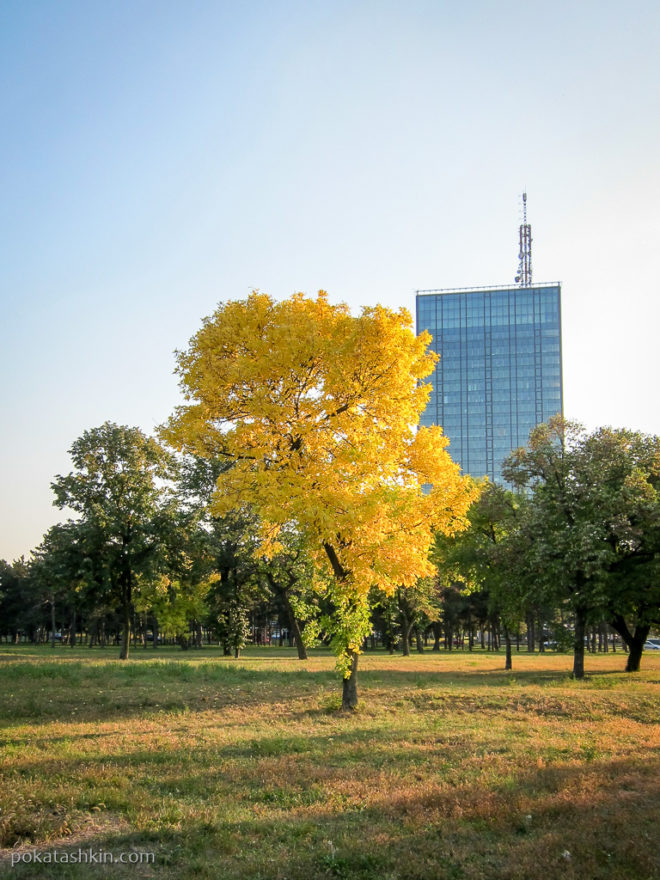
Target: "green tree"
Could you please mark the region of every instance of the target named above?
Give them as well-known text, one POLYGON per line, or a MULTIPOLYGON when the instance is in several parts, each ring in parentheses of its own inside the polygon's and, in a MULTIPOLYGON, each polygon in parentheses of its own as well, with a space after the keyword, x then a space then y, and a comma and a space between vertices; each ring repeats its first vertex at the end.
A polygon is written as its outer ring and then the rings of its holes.
POLYGON ((86 526, 96 534, 109 589, 121 612, 123 637, 120 658, 128 659, 134 603, 139 593, 140 582, 157 576, 164 560, 163 547, 163 526, 175 510, 165 487, 174 474, 173 459, 153 438, 149 438, 138 429, 107 422, 100 427, 85 432, 69 449, 75 469, 66 476, 57 476, 52 484, 58 508, 70 508, 78 513, 86 526))
POLYGON ((35 596, 31 588, 33 582, 30 577, 29 566, 23 557, 10 563, 5 560, 0 560, 0 634, 10 636, 13 641, 18 642, 21 635, 29 632, 34 627, 35 607, 40 603, 40 598, 35 596))
POLYGON ((182 504, 193 526, 188 551, 191 562, 189 582, 206 584, 205 621, 224 647, 225 656, 233 653, 237 658, 250 635, 249 614, 256 602, 259 591, 258 528, 256 515, 249 509, 231 511, 223 515, 214 515, 211 502, 219 476, 231 466, 223 460, 186 454, 181 461, 179 491, 182 504))
POLYGON ((319 573, 315 571, 311 556, 301 535, 290 528, 280 531, 281 550, 271 557, 261 559, 260 574, 266 581, 272 593, 283 608, 285 620, 296 647, 299 659, 303 660, 307 659, 307 647, 315 641, 319 633, 318 622, 318 607, 317 594, 323 591, 323 586, 318 584, 319 573))
POLYGON ((611 551, 604 584, 606 619, 621 636, 629 649, 626 671, 635 671, 639 669, 644 643, 652 625, 660 625, 660 438, 632 431, 601 428, 585 438, 583 446, 584 468, 584 481, 597 497, 597 503, 605 515, 607 541, 611 551))
POLYGON ((520 569, 520 542, 518 532, 520 508, 524 503, 524 499, 498 485, 487 483, 482 489, 480 496, 472 505, 468 513, 469 528, 453 537, 437 536, 434 559, 445 578, 457 585, 462 585, 462 591, 476 600, 475 607, 485 606, 486 618, 501 623, 506 647, 505 669, 512 669, 511 635, 518 627, 525 608, 525 571, 520 569))
POLYGON ((34 551, 30 567, 31 579, 42 598, 42 602, 50 607, 51 646, 55 644, 56 622, 58 615, 62 624, 68 619, 69 645, 75 646, 77 625, 81 609, 89 600, 94 601, 98 599, 98 595, 93 589, 98 572, 95 568, 92 546, 94 536, 83 521, 70 521, 55 525, 48 530, 38 548, 34 551))
MULTIPOLYGON (((658 616, 660 593, 657 586, 660 510, 658 491, 660 476, 660 439, 628 431, 605 428, 587 435, 581 425, 556 417, 532 430, 528 446, 513 452, 503 470, 504 478, 532 493, 519 527, 520 552, 529 582, 546 595, 567 601, 575 617, 573 674, 578 679, 584 677, 584 650, 586 626, 590 616, 598 620, 606 617, 639 652, 651 624, 658 616)), ((639 668, 639 657, 631 649, 627 669, 639 668)))

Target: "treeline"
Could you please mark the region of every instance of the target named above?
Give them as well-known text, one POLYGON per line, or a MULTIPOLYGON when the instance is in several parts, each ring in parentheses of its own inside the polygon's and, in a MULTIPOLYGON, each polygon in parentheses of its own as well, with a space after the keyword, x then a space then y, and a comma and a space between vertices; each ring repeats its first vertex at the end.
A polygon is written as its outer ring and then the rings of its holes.
MULTIPOLYGON (((28 561, 0 562, 0 635, 4 640, 118 646, 124 659, 135 645, 179 644, 184 649, 215 643, 236 657, 245 645, 289 641, 305 659, 307 647, 327 637, 327 621, 336 614, 327 571, 318 565, 295 527, 281 530, 268 558, 262 553, 264 525, 244 510, 217 516, 211 503, 218 476, 229 466, 213 458, 176 456, 137 429, 108 423, 83 435, 71 448, 74 470, 52 482, 57 504, 75 511, 76 518, 52 527, 28 561)), ((606 428, 588 435, 577 425, 556 419, 533 430, 528 446, 511 454, 504 471, 513 491, 487 484, 469 511, 469 528, 452 536, 438 534, 431 554, 438 573, 388 595, 373 588, 370 594, 371 632, 363 647, 403 651, 505 649, 509 669, 513 650, 574 650, 573 675, 584 675, 584 651, 627 650, 626 669, 636 671, 651 627, 660 625, 660 442, 654 437, 606 428)))
POLYGON ((0 563, 0 635, 13 641, 63 641, 74 646, 79 636, 89 645, 121 644, 121 658, 127 658, 132 644, 175 642, 186 648, 214 640, 235 656, 249 640, 268 642, 272 629, 287 630, 296 640, 300 656, 305 657, 304 629, 309 640, 314 637, 309 624, 317 612, 313 566, 295 532, 282 533, 279 552, 267 560, 258 553, 259 537, 256 518, 241 511, 217 518, 208 507, 222 465, 202 458, 177 457, 139 430, 108 423, 83 435, 70 449, 75 469, 66 476, 58 476, 52 485, 58 506, 73 509, 79 516, 51 528, 28 562, 0 563))
POLYGON ((503 475, 515 492, 489 484, 469 512, 470 528, 454 538, 437 537, 435 552, 441 577, 468 590, 486 590, 489 609, 498 617, 507 652, 507 667, 511 665, 512 642, 524 621, 529 637, 537 620, 540 632, 549 625, 551 641, 573 647, 573 676, 583 678, 585 647, 605 646, 607 629, 616 631, 628 651, 626 670, 638 671, 644 645, 652 627, 660 625, 660 438, 636 432, 603 428, 589 434, 578 424, 556 417, 532 430, 527 447, 514 451, 504 464, 503 475))

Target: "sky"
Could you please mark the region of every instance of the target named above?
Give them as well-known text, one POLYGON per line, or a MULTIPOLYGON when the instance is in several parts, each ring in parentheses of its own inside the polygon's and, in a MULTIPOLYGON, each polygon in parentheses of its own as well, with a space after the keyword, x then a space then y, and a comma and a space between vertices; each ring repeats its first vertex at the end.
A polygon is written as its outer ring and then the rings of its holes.
POLYGON ((564 413, 592 428, 605 424, 660 434, 658 327, 660 262, 660 5, 654 0, 466 0, 250 0, 4 0, 0 5, 0 288, 2 324, 0 411, 0 558, 15 559, 37 546, 48 528, 68 515, 52 506, 51 480, 71 470, 68 448, 84 431, 110 421, 153 432, 179 401, 174 358, 221 300, 244 298, 254 288, 279 298, 326 289, 332 302, 347 302, 354 312, 377 303, 414 312, 416 289, 512 284, 516 272, 521 191, 526 190, 533 238, 533 282, 562 282, 564 413))

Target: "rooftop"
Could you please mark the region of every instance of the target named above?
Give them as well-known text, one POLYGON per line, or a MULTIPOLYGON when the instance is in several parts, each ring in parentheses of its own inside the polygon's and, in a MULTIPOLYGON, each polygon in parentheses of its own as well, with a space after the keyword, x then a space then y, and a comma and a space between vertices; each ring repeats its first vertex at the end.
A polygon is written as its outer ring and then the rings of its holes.
POLYGON ((415 291, 416 295, 444 294, 474 292, 491 291, 503 291, 518 290, 522 291, 526 290, 543 289, 550 287, 556 287, 560 286, 560 282, 555 282, 538 283, 530 285, 522 286, 514 284, 508 285, 471 287, 457 288, 431 289, 419 289, 415 291))

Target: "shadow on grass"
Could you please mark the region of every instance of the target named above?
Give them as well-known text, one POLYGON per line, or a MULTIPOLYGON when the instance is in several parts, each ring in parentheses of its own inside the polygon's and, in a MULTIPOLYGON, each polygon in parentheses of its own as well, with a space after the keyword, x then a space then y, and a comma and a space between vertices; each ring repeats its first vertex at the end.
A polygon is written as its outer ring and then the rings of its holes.
MULTIPOLYGON (((52 660, 40 653, 37 661, 7 663, 0 671, 3 700, 0 709, 0 726, 10 727, 35 721, 77 723, 151 717, 160 713, 206 712, 262 703, 266 706, 295 707, 296 712, 324 713, 328 708, 318 708, 318 696, 326 692, 330 703, 340 690, 340 681, 330 665, 322 670, 292 657, 284 669, 273 668, 259 657, 229 660, 219 657, 199 657, 188 663, 188 656, 149 658, 152 662, 91 663, 77 657, 52 660), (300 702, 314 697, 315 706, 300 708, 300 702)), ((403 657, 394 668, 367 668, 359 672, 360 688, 368 705, 370 692, 388 700, 401 699, 419 704, 419 708, 451 708, 461 705, 469 712, 474 708, 502 707, 509 698, 506 693, 534 686, 556 686, 568 687, 578 695, 584 687, 603 688, 606 682, 630 682, 629 673, 608 670, 595 672, 583 682, 572 682, 567 671, 540 669, 501 670, 477 668, 459 671, 429 664, 427 668, 405 668, 403 657)))
POLYGON ((364 801, 298 803, 292 807, 254 795, 253 811, 240 821, 225 818, 211 793, 206 819, 181 822, 180 827, 142 832, 99 834, 79 844, 39 846, 38 851, 78 852, 78 848, 109 853, 154 852, 154 865, 111 865, 19 863, 9 871, 10 852, 3 853, 7 876, 14 878, 86 878, 92 876, 120 878, 177 877, 193 874, 197 880, 299 880, 341 878, 348 880, 477 880, 486 876, 495 880, 616 880, 648 880, 660 876, 659 822, 660 818, 660 765, 656 759, 645 762, 613 760, 578 766, 530 768, 494 785, 481 778, 466 784, 417 791, 413 782, 402 790, 382 791, 372 787, 364 801))

